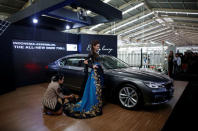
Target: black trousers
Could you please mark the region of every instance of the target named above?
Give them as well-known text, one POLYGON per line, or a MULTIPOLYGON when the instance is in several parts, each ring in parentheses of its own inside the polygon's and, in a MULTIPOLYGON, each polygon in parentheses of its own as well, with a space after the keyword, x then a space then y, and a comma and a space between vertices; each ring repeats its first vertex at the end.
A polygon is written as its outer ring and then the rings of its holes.
POLYGON ((57 103, 55 107, 55 109, 47 108, 49 107, 44 106, 44 108, 53 112, 56 112, 60 110, 62 106, 62 104, 58 102, 57 103))

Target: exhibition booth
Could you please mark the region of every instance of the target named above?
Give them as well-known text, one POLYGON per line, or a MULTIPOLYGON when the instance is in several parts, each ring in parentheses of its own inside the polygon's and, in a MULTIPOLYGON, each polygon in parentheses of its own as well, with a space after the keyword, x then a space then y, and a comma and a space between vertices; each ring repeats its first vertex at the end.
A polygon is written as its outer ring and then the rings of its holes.
POLYGON ((193 38, 196 38, 196 27, 198 27, 195 23, 197 13, 195 8, 190 8, 190 4, 195 5, 195 2, 177 2, 165 1, 111 0, 21 0, 16 0, 16 7, 8 7, 14 3, 10 1, 3 0, 0 4, 0 8, 5 7, 4 12, 0 12, 0 54, 1 68, 0 79, 2 84, 0 88, 0 102, 1 106, 0 111, 2 124, 0 124, 0 130, 80 130, 95 130, 99 131, 104 130, 162 130, 164 126, 178 105, 186 89, 189 85, 188 79, 193 80, 197 78, 198 70, 198 48, 196 44, 197 40, 191 40, 191 33, 194 34, 193 38), (7 7, 13 11, 9 14, 5 16, 7 7), (186 24, 182 19, 194 22, 186 24), (188 30, 193 30, 187 35, 184 33, 188 30), (180 26, 186 27, 180 30, 180 26), (189 5, 189 11, 186 9, 189 5))
POLYGON ((1 76, 4 81, 8 82, 9 86, 0 89, 2 94, 5 91, 15 89, 16 87, 35 83, 44 82, 47 80, 46 73, 47 65, 56 60, 64 56, 71 54, 88 54, 90 50, 90 42, 94 40, 98 40, 101 45, 100 54, 106 54, 111 55, 117 57, 117 36, 111 35, 101 35, 79 34, 72 34, 49 30, 36 28, 37 27, 28 27, 13 25, 11 25, 4 33, 1 37, 1 43, 3 48, 1 50, 2 54, 1 61, 1 65, 4 73, 1 76))

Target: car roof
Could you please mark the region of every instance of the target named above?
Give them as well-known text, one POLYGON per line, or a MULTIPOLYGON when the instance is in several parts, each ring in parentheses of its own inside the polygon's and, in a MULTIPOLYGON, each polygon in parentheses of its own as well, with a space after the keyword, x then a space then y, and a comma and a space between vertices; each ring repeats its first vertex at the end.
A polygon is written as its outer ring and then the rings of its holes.
MULTIPOLYGON (((87 54, 70 54, 72 55, 67 55, 61 58, 60 59, 72 57, 87 57, 89 55, 87 54)), ((111 56, 109 55, 99 55, 103 57, 106 56, 111 56)))

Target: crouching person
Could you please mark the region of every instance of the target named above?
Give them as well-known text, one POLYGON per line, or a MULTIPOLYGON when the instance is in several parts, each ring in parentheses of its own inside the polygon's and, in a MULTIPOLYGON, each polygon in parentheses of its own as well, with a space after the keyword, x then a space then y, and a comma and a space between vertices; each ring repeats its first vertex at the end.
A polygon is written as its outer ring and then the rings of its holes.
POLYGON ((46 90, 44 94, 42 103, 43 105, 43 113, 51 115, 61 115, 63 111, 63 107, 62 106, 63 102, 62 100, 71 98, 74 96, 72 95, 63 95, 62 91, 60 87, 61 83, 62 85, 64 81, 64 76, 60 74, 57 74, 53 79, 46 90))

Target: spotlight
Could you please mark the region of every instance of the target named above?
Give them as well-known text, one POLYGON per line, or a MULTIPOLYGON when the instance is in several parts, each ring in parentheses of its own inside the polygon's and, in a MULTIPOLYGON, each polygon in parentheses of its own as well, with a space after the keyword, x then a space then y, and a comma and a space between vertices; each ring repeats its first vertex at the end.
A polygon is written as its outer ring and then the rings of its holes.
POLYGON ((70 26, 68 25, 66 25, 66 30, 70 29, 70 26))
POLYGON ((38 23, 38 19, 34 18, 33 19, 33 23, 36 24, 38 23))

